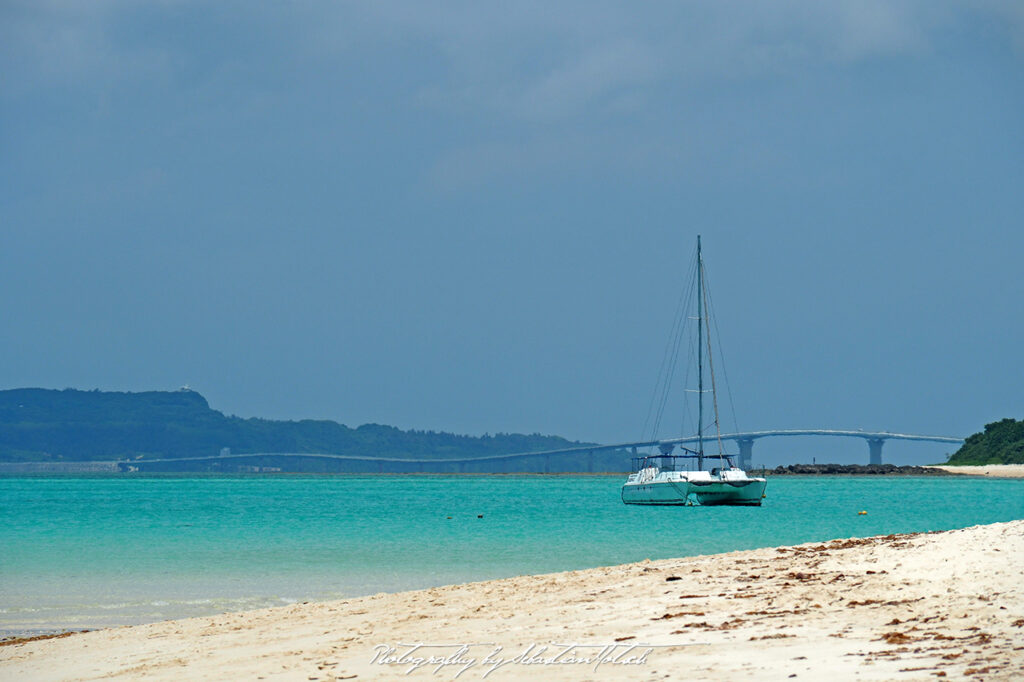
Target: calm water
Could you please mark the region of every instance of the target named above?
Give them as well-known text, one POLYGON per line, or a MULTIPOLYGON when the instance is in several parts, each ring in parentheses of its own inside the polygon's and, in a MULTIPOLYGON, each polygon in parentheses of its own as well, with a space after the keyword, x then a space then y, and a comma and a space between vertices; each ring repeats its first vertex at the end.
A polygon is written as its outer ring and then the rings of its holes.
POLYGON ((63 478, 0 478, 0 631, 23 632, 44 629, 127 624, 309 600, 415 588, 465 581, 854 536, 946 529, 1024 518, 1024 480, 968 478, 771 478, 763 508, 640 507, 623 505, 619 499, 620 477, 256 477, 213 478, 63 478))

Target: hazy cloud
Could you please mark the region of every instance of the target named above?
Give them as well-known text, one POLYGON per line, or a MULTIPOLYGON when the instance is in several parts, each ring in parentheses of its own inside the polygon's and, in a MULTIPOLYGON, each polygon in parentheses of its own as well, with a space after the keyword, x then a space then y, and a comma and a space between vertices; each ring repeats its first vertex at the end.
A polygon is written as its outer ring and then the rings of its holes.
POLYGON ((896 413, 902 428, 966 433, 1020 403, 1021 390, 1005 370, 1019 355, 1021 282, 1019 278, 1024 4, 1017 0, 695 2, 521 1, 511 3, 390 1, 8 0, 0 2, 0 221, 0 304, 12 333, 0 338, 0 372, 12 384, 147 389, 194 380, 220 408, 258 416, 328 416, 453 430, 549 430, 589 439, 630 437, 664 341, 658 321, 670 316, 693 232, 704 231, 731 311, 737 375, 747 384, 749 427, 800 422, 881 427, 896 413))
MULTIPOLYGON (((983 14, 1009 26, 1019 41, 1024 20, 1020 2, 893 2, 862 0, 826 3, 796 2, 765 3, 750 1, 733 3, 648 3, 641 8, 605 2, 517 3, 506 6, 461 2, 438 6, 406 1, 363 4, 301 3, 269 7, 240 3, 217 5, 217 13, 239 32, 256 25, 276 32, 285 42, 274 46, 271 53, 371 68, 393 50, 424 54, 424 62, 408 68, 434 70, 425 87, 449 93, 453 100, 468 103, 465 93, 473 93, 473 102, 528 116, 567 115, 611 91, 679 77, 742 77, 824 60, 842 62, 919 53, 941 44, 941 33, 969 14, 983 14)), ((42 76, 41 84, 93 78, 102 80, 137 78, 154 69, 181 67, 188 55, 167 54, 167 50, 209 49, 183 40, 159 46, 132 31, 132 21, 150 22, 164 15, 198 26, 211 8, 191 0, 155 2, 108 0, 87 3, 51 1, 5 3, 2 13, 5 58, 19 67, 26 82, 42 76)), ((257 69, 267 57, 258 45, 240 41, 244 59, 257 69)), ((205 40, 238 42, 238 36, 209 34, 205 40)))

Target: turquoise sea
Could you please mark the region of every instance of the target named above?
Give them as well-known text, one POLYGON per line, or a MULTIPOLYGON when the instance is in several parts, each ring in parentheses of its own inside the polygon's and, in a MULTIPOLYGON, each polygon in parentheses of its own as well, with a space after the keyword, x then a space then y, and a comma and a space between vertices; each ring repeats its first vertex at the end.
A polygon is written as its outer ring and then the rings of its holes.
POLYGON ((623 506, 618 495, 623 476, 334 476, 140 477, 0 477, 0 634, 119 625, 328 598, 336 598, 492 578, 856 536, 947 529, 1024 518, 1024 480, 972 478, 875 478, 861 477, 771 478, 762 508, 623 506))

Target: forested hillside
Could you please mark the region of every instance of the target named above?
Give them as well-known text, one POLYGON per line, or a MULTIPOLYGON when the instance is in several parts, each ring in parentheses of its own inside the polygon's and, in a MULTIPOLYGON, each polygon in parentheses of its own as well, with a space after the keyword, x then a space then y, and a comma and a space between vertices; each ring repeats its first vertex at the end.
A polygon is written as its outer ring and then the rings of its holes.
POLYGON ((948 463, 954 465, 1013 464, 1024 464, 1024 421, 1018 421, 1011 418, 1007 418, 1000 421, 987 424, 983 432, 974 434, 966 439, 963 446, 951 456, 948 463))
POLYGON ((194 391, 128 393, 72 390, 18 389, 0 391, 0 461, 69 461, 211 456, 228 447, 234 453, 325 453, 357 456, 426 458, 471 457, 562 448, 578 444, 556 436, 501 434, 476 437, 429 431, 405 431, 389 426, 368 424, 355 428, 325 420, 279 421, 229 416, 212 409, 201 395, 194 391))

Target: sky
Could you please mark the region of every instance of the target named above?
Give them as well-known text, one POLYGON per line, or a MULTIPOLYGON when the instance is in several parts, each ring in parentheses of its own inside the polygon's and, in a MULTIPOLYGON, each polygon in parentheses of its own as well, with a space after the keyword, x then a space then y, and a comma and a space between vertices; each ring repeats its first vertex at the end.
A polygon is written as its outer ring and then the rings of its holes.
MULTIPOLYGON (((134 391, 193 387, 224 413, 280 419, 318 418, 464 433, 539 432, 600 443, 641 439, 680 292, 701 233, 736 419, 726 429, 853 428, 964 436, 999 418, 1024 416, 1024 5, 1013 1, 657 2, 375 3, 7 0, 0 4, 0 389, 29 386, 134 391)), ((864 442, 841 439, 759 440, 754 461, 867 461, 864 442)), ((950 446, 890 442, 885 457, 900 464, 941 460, 950 446)), ((661 437, 692 428, 668 416, 661 437)))

